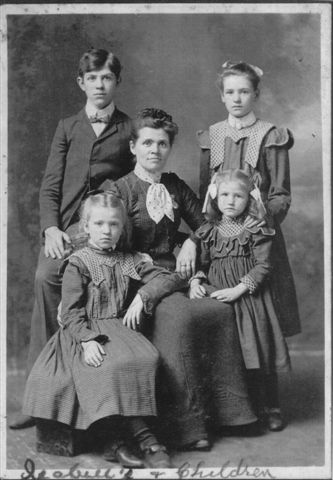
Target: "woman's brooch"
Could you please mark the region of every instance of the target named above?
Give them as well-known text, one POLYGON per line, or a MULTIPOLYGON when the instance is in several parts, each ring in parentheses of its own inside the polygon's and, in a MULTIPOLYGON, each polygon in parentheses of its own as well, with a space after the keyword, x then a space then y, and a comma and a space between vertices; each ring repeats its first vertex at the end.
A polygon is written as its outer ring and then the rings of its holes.
POLYGON ((175 197, 174 194, 170 194, 172 202, 172 205, 173 209, 178 209, 179 207, 178 203, 175 201, 175 197))

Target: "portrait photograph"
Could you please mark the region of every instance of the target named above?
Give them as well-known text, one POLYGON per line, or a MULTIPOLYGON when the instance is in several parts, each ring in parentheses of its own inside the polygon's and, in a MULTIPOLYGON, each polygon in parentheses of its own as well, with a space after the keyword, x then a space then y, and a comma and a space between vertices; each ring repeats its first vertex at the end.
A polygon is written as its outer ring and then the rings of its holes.
POLYGON ((142 479, 216 479, 239 478, 282 479, 332 479, 331 356, 331 32, 332 4, 328 3, 6 3, 0 6, 1 36, 1 139, 0 432, 0 479, 142 479))

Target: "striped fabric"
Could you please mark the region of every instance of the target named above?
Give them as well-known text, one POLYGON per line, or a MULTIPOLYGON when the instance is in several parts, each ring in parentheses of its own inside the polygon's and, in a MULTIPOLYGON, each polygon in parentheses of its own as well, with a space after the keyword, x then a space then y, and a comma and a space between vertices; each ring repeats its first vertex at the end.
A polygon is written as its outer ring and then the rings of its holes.
MULTIPOLYGON (((155 388, 155 378, 159 357, 157 350, 142 334, 123 325, 119 313, 124 307, 127 296, 130 279, 128 273, 139 278, 144 277, 144 267, 137 268, 136 272, 132 256, 116 255, 116 261, 107 256, 100 256, 102 269, 91 249, 86 249, 81 255, 77 252, 72 256, 64 274, 63 285, 63 306, 65 325, 49 341, 38 358, 28 378, 23 403, 23 413, 36 417, 58 421, 79 429, 86 429, 95 421, 111 415, 138 416, 147 416, 156 415, 155 388), (90 332, 91 339, 100 340, 105 352, 102 364, 97 368, 90 366, 85 362, 82 348, 79 339, 81 330, 90 332), (105 274, 101 281, 93 282, 96 272, 105 274), (85 262, 84 258, 89 250, 95 261, 85 262)), ((156 268, 148 261, 147 271, 156 268)))

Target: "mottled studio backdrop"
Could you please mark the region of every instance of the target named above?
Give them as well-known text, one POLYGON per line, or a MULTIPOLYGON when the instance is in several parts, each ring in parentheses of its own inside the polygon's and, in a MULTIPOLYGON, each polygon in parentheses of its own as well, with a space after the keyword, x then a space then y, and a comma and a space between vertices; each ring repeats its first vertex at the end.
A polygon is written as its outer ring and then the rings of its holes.
POLYGON ((119 108, 131 115, 144 106, 161 107, 172 114, 181 129, 169 165, 198 192, 199 172, 199 152, 195 139, 195 132, 225 117, 226 113, 214 84, 220 65, 228 59, 248 61, 264 69, 258 113, 261 118, 289 127, 295 135, 295 145, 291 152, 291 170, 293 201, 290 212, 283 225, 297 286, 303 329, 303 333, 290 341, 292 348, 321 348, 323 339, 323 242, 320 83, 320 32, 319 15, 295 14, 163 14, 74 15, 9 15, 8 29, 9 149, 8 169, 9 181, 8 240, 8 346, 9 366, 23 366, 25 359, 33 297, 33 281, 39 243, 39 227, 38 194, 51 142, 58 120, 79 110, 84 103, 84 95, 76 85, 77 63, 82 53, 91 46, 113 50, 119 57, 124 67, 116 102, 119 108))

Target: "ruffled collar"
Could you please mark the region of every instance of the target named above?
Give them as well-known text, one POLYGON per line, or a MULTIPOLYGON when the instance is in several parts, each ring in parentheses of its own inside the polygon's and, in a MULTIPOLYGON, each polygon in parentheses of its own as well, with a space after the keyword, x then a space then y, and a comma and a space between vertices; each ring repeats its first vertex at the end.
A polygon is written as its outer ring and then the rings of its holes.
POLYGON ((243 117, 239 118, 233 116, 233 115, 229 114, 228 118, 228 122, 230 126, 237 129, 238 130, 252 126, 257 120, 257 119, 253 111, 252 111, 243 117))
POLYGON ((93 281, 97 286, 104 280, 106 280, 105 273, 101 267, 106 266, 113 269, 116 264, 118 264, 123 275, 130 277, 135 280, 140 280, 141 278, 137 272, 135 267, 133 254, 121 252, 114 250, 110 251, 97 249, 93 246, 88 246, 73 253, 71 257, 79 257, 87 267, 91 275, 93 281))

